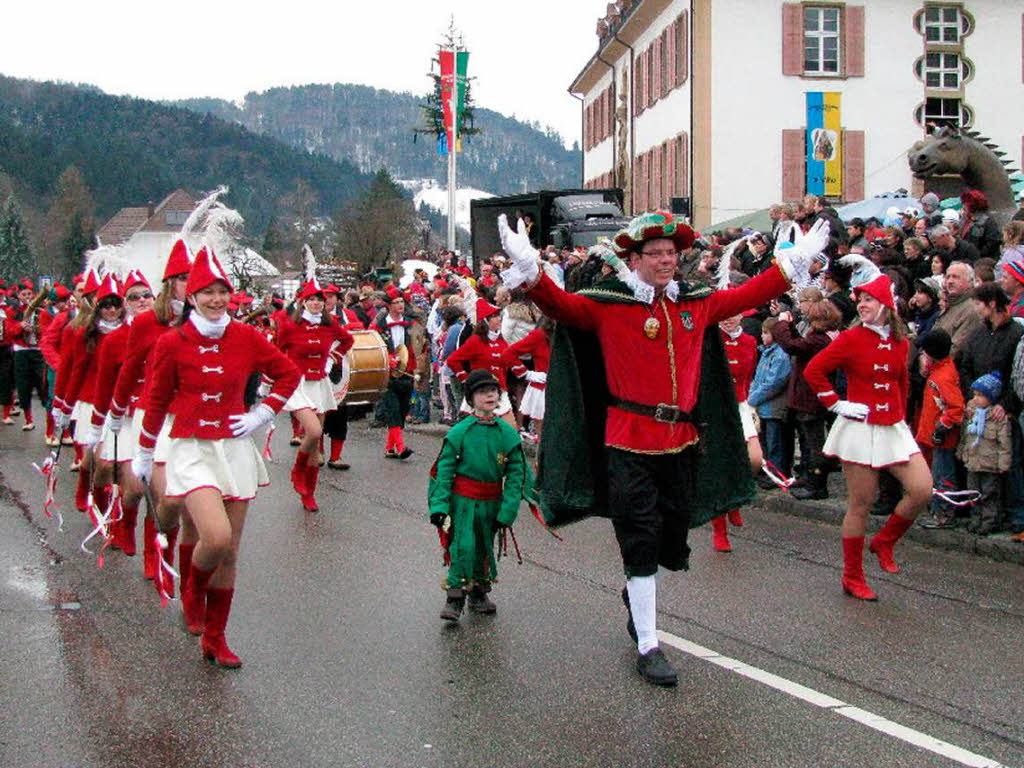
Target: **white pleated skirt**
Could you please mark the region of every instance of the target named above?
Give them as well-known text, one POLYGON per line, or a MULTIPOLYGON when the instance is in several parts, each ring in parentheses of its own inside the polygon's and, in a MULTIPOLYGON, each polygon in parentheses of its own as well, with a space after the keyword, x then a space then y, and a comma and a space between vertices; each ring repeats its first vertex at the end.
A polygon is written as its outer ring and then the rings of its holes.
POLYGON ((249 437, 214 440, 202 440, 194 438, 171 438, 166 468, 167 496, 180 498, 200 488, 215 488, 226 501, 241 501, 254 499, 259 487, 269 485, 269 474, 253 440, 249 437))
POLYGON ((86 432, 91 428, 91 419, 93 411, 92 404, 79 400, 73 407, 71 418, 75 423, 73 435, 73 439, 75 443, 83 444, 86 432))
POLYGON ((520 406, 520 414, 538 420, 543 420, 545 412, 545 390, 529 385, 525 391, 520 406))
MULTIPOLYGON (((157 438, 154 449, 154 464, 165 464, 168 460, 171 439, 170 434, 173 425, 174 417, 172 414, 167 414, 160 432, 157 438)), ((140 415, 138 423, 141 429, 142 418, 140 415)), ((138 415, 142 411, 136 411, 138 415)))
POLYGON ((830 431, 823 448, 824 455, 838 458, 843 461, 878 469, 907 462, 911 456, 920 452, 920 448, 914 439, 907 424, 903 420, 894 425, 873 425, 839 416, 830 431))
MULTIPOLYGON (((502 416, 507 413, 511 412, 512 408, 511 402, 508 396, 507 392, 502 391, 499 404, 495 412, 497 416, 502 416)), ((464 414, 471 413, 472 408, 464 397, 460 406, 460 412, 464 414)))
POLYGON ((294 411, 306 408, 310 408, 319 414, 334 410, 337 406, 334 395, 333 386, 328 376, 316 381, 308 381, 304 376, 284 407, 285 411, 294 411))
MULTIPOLYGON (((116 459, 117 463, 131 461, 135 454, 141 422, 140 411, 135 411, 131 418, 126 419, 120 432, 117 436, 116 459)), ((115 452, 114 435, 105 424, 102 430, 99 457, 106 461, 115 461, 115 452)))
POLYGON ((742 401, 737 403, 743 432, 743 437, 745 441, 758 436, 753 410, 747 401, 742 401))

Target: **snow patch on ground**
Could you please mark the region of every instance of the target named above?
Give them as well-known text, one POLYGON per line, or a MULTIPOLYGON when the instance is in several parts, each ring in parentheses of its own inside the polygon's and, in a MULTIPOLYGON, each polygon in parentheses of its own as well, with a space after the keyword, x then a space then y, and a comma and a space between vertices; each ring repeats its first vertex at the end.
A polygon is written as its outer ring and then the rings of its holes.
MULTIPOLYGON (((417 208, 422 204, 447 216, 448 211, 448 195, 447 188, 431 179, 415 179, 413 180, 398 180, 399 184, 413 193, 414 197, 414 203, 417 208)), ((456 208, 455 217, 456 225, 468 232, 470 228, 470 202, 475 199, 483 199, 493 197, 491 193, 471 188, 459 188, 456 193, 456 208)))

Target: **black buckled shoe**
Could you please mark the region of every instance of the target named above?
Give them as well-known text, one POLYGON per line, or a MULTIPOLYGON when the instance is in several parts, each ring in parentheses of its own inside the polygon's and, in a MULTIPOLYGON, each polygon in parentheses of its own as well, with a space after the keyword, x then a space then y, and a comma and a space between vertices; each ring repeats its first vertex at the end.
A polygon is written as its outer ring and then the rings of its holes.
POLYGON ((496 611, 496 605, 489 599, 488 594, 490 587, 474 587, 470 592, 468 596, 468 605, 469 609, 476 613, 485 614, 494 614, 496 611))
POLYGON ((628 618, 626 628, 628 633, 634 644, 638 642, 638 637, 633 619, 629 600, 628 589, 624 587, 621 593, 622 600, 628 612, 628 618))
POLYGON ((637 654, 637 669, 642 678, 652 684, 662 686, 675 686, 678 680, 676 671, 668 661, 659 647, 655 647, 645 654, 637 654))
POLYGON ((459 588, 447 589, 446 603, 440 614, 440 618, 446 621, 453 622, 458 622, 465 604, 465 593, 463 589, 459 588))

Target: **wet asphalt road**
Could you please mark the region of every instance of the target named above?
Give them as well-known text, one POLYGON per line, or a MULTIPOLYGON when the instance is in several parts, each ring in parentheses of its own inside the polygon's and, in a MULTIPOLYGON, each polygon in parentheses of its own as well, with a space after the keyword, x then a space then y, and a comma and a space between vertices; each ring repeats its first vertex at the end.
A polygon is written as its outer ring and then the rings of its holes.
MULTIPOLYGON (((290 454, 282 428, 275 437, 274 483, 250 509, 228 639, 246 665, 235 672, 212 668, 180 626, 177 602, 161 612, 152 587, 141 579, 141 559, 112 554, 102 571, 77 548, 87 529, 84 516, 68 511, 74 476, 64 471, 60 490, 68 520, 64 534, 41 514, 41 482, 28 465, 44 456, 40 434, 0 427, 0 631, 6 656, 1 667, 0 766, 874 766, 949 766, 962 765, 714 664, 666 647, 681 676, 677 690, 655 690, 638 679, 618 593, 623 580, 609 523, 597 519, 574 525, 559 544, 524 516, 516 528, 525 563, 502 561, 494 617, 466 616, 456 629, 441 625, 441 563, 435 531, 424 520, 425 478, 440 442, 427 434, 409 435, 415 456, 405 463, 382 459, 383 434, 355 422, 346 449, 352 472, 321 472, 321 514, 304 514, 286 483, 290 454)), ((1024 765, 1024 569, 906 544, 896 551, 905 571, 892 577, 868 560, 867 577, 882 599, 876 604, 857 603, 840 593, 839 531, 833 526, 752 510, 734 535, 732 555, 713 554, 705 528, 692 533, 692 570, 661 581, 658 628, 1005 765, 1024 765)))

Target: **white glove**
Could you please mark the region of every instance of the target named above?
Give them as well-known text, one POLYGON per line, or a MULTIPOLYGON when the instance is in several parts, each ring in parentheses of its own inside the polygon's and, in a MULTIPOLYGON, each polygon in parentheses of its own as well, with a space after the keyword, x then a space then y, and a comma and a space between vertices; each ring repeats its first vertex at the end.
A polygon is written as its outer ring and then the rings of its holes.
POLYGON ((92 448, 101 441, 101 428, 90 423, 84 431, 82 443, 90 448, 92 448))
POLYGON ((269 382, 263 381, 258 387, 257 393, 260 398, 264 399, 270 394, 271 390, 271 385, 269 382))
POLYGON ((234 437, 239 438, 247 436, 274 419, 275 412, 268 406, 262 403, 255 406, 246 413, 229 416, 229 423, 234 437))
POLYGON ((105 422, 105 427, 112 433, 117 434, 122 430, 124 417, 123 416, 114 416, 112 412, 108 412, 105 422))
POLYGON ((840 400, 829 407, 830 411, 835 413, 840 416, 855 420, 862 421, 870 414, 870 407, 866 404, 844 400, 840 400))
POLYGON ((64 430, 70 424, 70 414, 66 413, 58 407, 54 407, 51 411, 51 415, 54 421, 55 429, 58 433, 64 430))
POLYGON ((328 356, 325 362, 324 369, 324 375, 329 377, 335 364, 335 360, 329 356, 328 356))
POLYGON ((531 371, 527 371, 524 377, 528 382, 542 384, 546 383, 546 379, 547 375, 546 372, 531 371))
POLYGON ((792 245, 788 246, 789 241, 781 236, 774 252, 776 261, 788 279, 796 285, 803 285, 811 281, 809 267, 815 256, 824 251, 829 243, 830 226, 825 219, 819 219, 805 235, 798 226, 791 227, 792 245))
POLYGON ((150 448, 144 448, 137 446, 136 451, 131 463, 131 468, 134 475, 143 483, 147 483, 152 476, 154 460, 154 450, 150 448))
POLYGON ((503 250, 510 257, 511 266, 501 273, 502 280, 506 287, 511 290, 525 283, 532 283, 536 281, 539 273, 537 261, 539 252, 531 245, 525 223, 522 219, 518 219, 517 228, 515 232, 509 227, 506 215, 502 213, 498 218, 498 228, 503 250))

